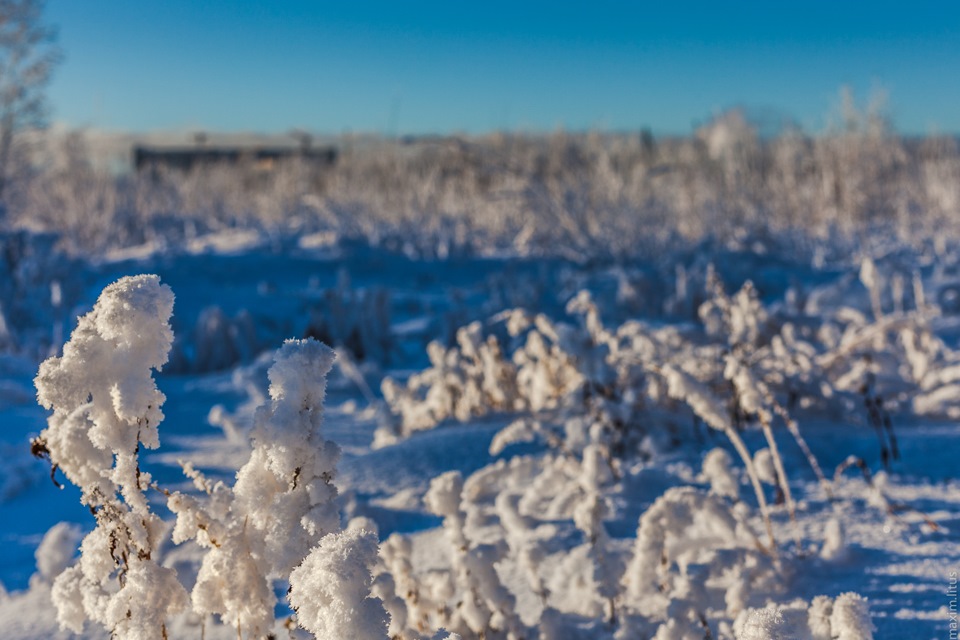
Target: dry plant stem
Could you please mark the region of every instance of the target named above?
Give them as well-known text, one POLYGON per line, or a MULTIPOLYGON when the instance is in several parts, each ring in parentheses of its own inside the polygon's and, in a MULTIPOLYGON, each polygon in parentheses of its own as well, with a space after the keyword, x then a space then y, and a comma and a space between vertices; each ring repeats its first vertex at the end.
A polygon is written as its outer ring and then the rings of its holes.
POLYGON ((728 427, 724 431, 740 456, 745 466, 752 485, 757 498, 768 536, 769 542, 769 547, 768 551, 773 557, 777 557, 777 548, 768 506, 762 487, 751 456, 745 444, 734 428, 728 427))
POLYGON ((934 531, 939 531, 939 525, 926 513, 919 509, 903 503, 888 501, 888 505, 887 512, 892 516, 896 518, 903 524, 907 524, 903 519, 898 516, 899 512, 906 511, 915 513, 923 519, 925 524, 934 531))
POLYGON ((697 612, 698 620, 705 631, 704 640, 713 640, 713 636, 706 616, 703 612, 699 611, 697 612))
POLYGON ((869 468, 864 460, 859 457, 851 455, 836 467, 833 480, 834 484, 838 483, 843 473, 852 466, 858 467, 868 485, 872 486, 872 478, 869 468))
POLYGON ((875 393, 865 396, 865 402, 870 420, 874 425, 881 443, 882 449, 887 452, 884 457, 885 461, 885 466, 887 466, 890 460, 896 461, 900 459, 898 445, 889 414, 883 407, 883 400, 881 396, 875 393), (884 432, 886 435, 886 440, 884 440, 884 432))
POLYGON ((792 525, 795 541, 799 549, 801 545, 799 527, 796 518, 795 505, 789 485, 784 465, 771 427, 769 423, 766 419, 762 418, 760 420, 763 431, 772 455, 779 482, 783 491, 789 515, 792 525))
POLYGON ((869 295, 871 302, 871 306, 872 312, 876 321, 882 320, 884 316, 882 309, 879 286, 870 287, 869 295))
POLYGON ((797 423, 779 403, 774 401, 772 404, 774 410, 784 421, 787 427, 805 456, 807 460, 825 491, 828 498, 833 499, 832 487, 825 476, 817 460, 801 433, 797 423))

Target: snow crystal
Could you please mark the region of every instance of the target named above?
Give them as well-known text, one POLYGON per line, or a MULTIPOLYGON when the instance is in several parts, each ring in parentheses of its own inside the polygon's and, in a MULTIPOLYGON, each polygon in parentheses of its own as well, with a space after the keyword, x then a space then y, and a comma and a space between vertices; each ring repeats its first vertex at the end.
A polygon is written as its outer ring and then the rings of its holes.
POLYGON ((750 610, 736 640, 787 640, 782 634, 784 624, 784 618, 782 612, 772 604, 766 608, 750 610))

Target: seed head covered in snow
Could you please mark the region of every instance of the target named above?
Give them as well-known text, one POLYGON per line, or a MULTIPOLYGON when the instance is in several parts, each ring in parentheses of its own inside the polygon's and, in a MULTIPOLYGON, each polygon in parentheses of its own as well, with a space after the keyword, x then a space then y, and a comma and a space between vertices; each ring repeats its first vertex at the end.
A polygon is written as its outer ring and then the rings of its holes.
POLYGON ((847 554, 847 548, 845 543, 843 527, 842 523, 839 518, 833 518, 827 522, 824 531, 824 542, 820 551, 820 557, 826 560, 842 560, 847 554))
POLYGON ((711 493, 737 500, 739 496, 739 480, 731 468, 732 460, 730 455, 724 449, 715 448, 705 456, 702 467, 702 477, 710 483, 711 493))
POLYGON ((750 611, 736 640, 787 640, 788 636, 783 636, 784 618, 780 610, 771 605, 765 608, 750 611))
POLYGON ((870 617, 868 601, 864 597, 856 593, 848 592, 837 597, 834 602, 830 621, 833 637, 837 640, 873 640, 874 626, 870 617))
POLYGON ((378 544, 376 534, 358 529, 328 534, 320 542, 290 575, 290 603, 297 612, 297 621, 304 628, 325 640, 379 640, 387 638, 388 617, 381 601, 370 596, 372 581, 371 570, 377 560, 378 544))
POLYGON ((777 485, 777 473, 774 458, 770 449, 765 447, 756 451, 754 455, 754 465, 757 471, 758 476, 762 482, 771 485, 777 485))
POLYGON ((53 357, 42 363, 35 381, 40 404, 54 412, 40 438, 50 453, 51 459, 71 481, 81 487, 84 503, 92 504, 121 490, 133 508, 145 512, 146 502, 140 491, 150 480, 140 475, 134 460, 138 442, 151 449, 159 445, 157 426, 163 418, 160 408, 165 398, 152 379, 152 371, 166 363, 173 337, 169 322, 173 305, 173 293, 152 274, 121 278, 105 288, 91 312, 81 317, 61 357, 53 357))
POLYGON ((738 395, 739 402, 743 410, 749 414, 754 414, 767 423, 772 422, 772 414, 766 404, 765 397, 770 395, 766 386, 756 378, 747 366, 740 362, 738 358, 728 354, 726 361, 724 377, 733 383, 738 395))
POLYGON ((743 610, 732 625, 737 640, 873 640, 873 627, 865 598, 855 593, 845 593, 832 600, 829 596, 817 596, 808 604, 802 600, 795 600, 780 607, 769 602, 765 608, 743 610))
POLYGON ((723 431, 728 430, 731 426, 728 412, 722 401, 702 384, 689 374, 672 365, 665 365, 662 370, 668 386, 668 393, 670 397, 686 402, 694 412, 698 416, 712 428, 723 431))
POLYGON ((814 597, 808 610, 808 619, 807 623, 810 631, 812 640, 832 640, 832 633, 830 619, 834 600, 824 595, 814 597))

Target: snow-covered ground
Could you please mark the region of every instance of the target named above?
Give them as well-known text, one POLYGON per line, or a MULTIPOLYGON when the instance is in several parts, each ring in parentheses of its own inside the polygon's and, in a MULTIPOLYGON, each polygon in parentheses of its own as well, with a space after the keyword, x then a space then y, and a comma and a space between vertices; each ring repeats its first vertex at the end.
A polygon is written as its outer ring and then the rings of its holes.
MULTIPOLYGON (((363 247, 279 248, 227 235, 178 253, 142 251, 72 268, 29 287, 45 287, 34 305, 45 326, 8 320, 10 343, 0 357, 0 635, 6 638, 71 637, 59 629, 50 583, 95 520, 76 487, 30 454, 30 440, 48 425, 32 384, 40 361, 64 343, 105 286, 128 274, 155 273, 175 294, 171 361, 155 379, 165 397, 158 449, 139 450, 141 465, 160 488, 203 498, 179 464, 182 460, 229 486, 250 458, 255 409, 269 403, 267 372, 284 338, 317 337, 340 352, 328 380, 322 434, 343 451, 333 481, 342 523, 376 527, 381 547, 373 588, 391 615, 401 610, 408 621, 390 632, 431 638, 441 625, 466 637, 484 637, 601 638, 858 638, 855 600, 817 601, 855 591, 867 599, 876 638, 947 638, 956 619, 956 575, 960 568, 960 354, 942 255, 809 266, 762 251, 715 251, 709 256, 677 256, 676 263, 582 266, 556 259, 465 258, 425 262, 363 247), (819 478, 786 420, 795 422, 825 478, 819 478), (738 449, 742 442, 760 486, 758 496, 738 449), (62 521, 45 552, 34 555, 46 532, 62 521), (811 621, 835 611, 822 636, 811 621), (770 532, 764 522, 760 497, 769 504, 770 532), (770 433, 783 461, 771 454, 770 433), (750 373, 738 378, 732 361, 750 373), (784 622, 763 607, 778 607, 784 622)), ((193 588, 205 549, 192 540, 175 546, 167 529, 152 559, 175 571, 188 593, 193 588)), ((237 631, 195 614, 178 614, 169 623, 172 637, 236 637, 237 631)), ((286 580, 272 583, 279 598, 275 629, 286 635, 286 580)), ((152 510, 168 523, 175 521, 162 492, 147 492, 152 510)), ((87 621, 83 637, 108 637, 100 625, 87 621)), ((342 539, 360 549, 365 537, 342 539)), ((319 556, 305 566, 327 567, 319 556)))

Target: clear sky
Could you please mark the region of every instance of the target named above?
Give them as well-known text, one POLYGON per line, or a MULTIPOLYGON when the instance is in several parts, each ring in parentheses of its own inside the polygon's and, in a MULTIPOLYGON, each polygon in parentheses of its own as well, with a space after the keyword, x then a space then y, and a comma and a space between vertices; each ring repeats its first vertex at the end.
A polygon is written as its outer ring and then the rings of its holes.
POLYGON ((122 130, 188 130, 284 132, 297 127, 320 132, 442 133, 454 131, 651 128, 655 133, 686 133, 714 113, 737 104, 792 117, 810 131, 821 131, 842 85, 849 85, 863 103, 876 87, 889 94, 888 111, 898 129, 910 133, 960 133, 960 2, 817 1, 610 2, 437 1, 391 0, 340 2, 313 0, 47 0, 47 21, 57 26, 65 58, 50 87, 53 120, 71 125, 122 130))

